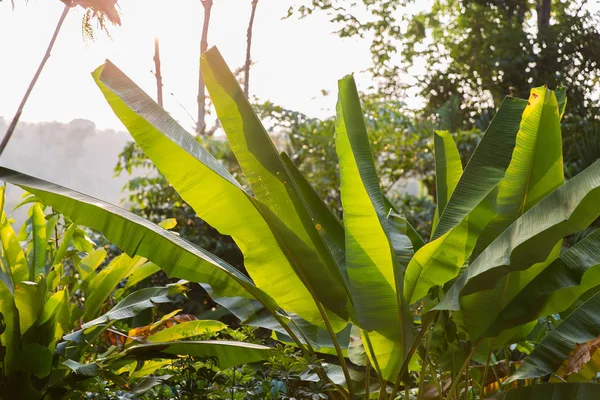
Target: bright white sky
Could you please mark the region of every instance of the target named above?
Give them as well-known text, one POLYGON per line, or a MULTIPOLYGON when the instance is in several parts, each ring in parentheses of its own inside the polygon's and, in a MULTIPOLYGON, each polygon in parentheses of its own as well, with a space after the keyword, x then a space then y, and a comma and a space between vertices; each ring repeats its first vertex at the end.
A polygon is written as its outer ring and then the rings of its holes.
MULTIPOLYGON (((193 122, 175 98, 195 117, 199 48, 203 10, 200 0, 120 0, 123 26, 111 28, 112 41, 99 31, 96 42, 83 40, 81 33, 82 9, 75 9, 69 14, 58 39, 51 57, 23 113, 22 121, 55 121, 68 122, 76 118, 90 119, 100 128, 121 128, 121 124, 112 113, 93 82, 90 72, 109 58, 152 96, 156 94, 153 70, 153 36, 158 35, 161 41, 161 55, 163 68, 165 108, 186 127, 191 129, 193 122)), ((254 28, 252 58, 255 63, 251 72, 250 89, 252 95, 318 117, 330 116, 334 108, 336 80, 349 73, 357 73, 358 85, 365 89, 369 84, 366 74, 359 74, 370 66, 369 40, 341 39, 332 33, 334 28, 323 13, 301 20, 295 19, 281 20, 295 0, 259 0, 254 28), (330 90, 330 96, 322 97, 320 89, 330 90)), ((27 6, 23 0, 15 0, 16 8, 13 12, 9 0, 0 1, 0 116, 11 119, 43 55, 64 5, 57 0, 30 0, 27 6)), ((214 0, 208 44, 217 45, 231 68, 235 69, 244 63, 247 24, 250 12, 250 0, 214 0)))

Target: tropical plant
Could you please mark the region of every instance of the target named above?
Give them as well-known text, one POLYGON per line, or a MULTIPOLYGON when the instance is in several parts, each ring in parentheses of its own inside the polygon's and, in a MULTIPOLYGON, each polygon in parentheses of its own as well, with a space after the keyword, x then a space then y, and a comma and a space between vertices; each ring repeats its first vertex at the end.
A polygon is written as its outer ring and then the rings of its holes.
MULTIPOLYGON (((294 343, 305 355, 334 354, 338 365, 317 361, 316 375, 337 390, 331 397, 428 398, 482 397, 513 374, 518 355, 529 352, 537 340, 533 331, 543 336, 546 325, 538 325, 538 319, 575 308, 556 330, 556 335, 574 332, 575 327, 585 323, 585 341, 600 334, 600 326, 585 318, 587 307, 593 309, 595 297, 589 295, 600 283, 591 272, 598 261, 595 233, 561 254, 562 238, 587 228, 600 214, 600 162, 595 163, 565 183, 563 176, 560 120, 566 105, 565 89, 532 88, 529 100, 506 97, 464 170, 453 139, 447 132, 437 131, 434 137, 437 205, 431 241, 427 245, 381 193, 356 86, 351 76, 340 80, 336 126, 336 151, 339 160, 343 222, 324 204, 287 155, 277 152, 237 82, 216 48, 201 55, 204 77, 221 122, 252 193, 248 193, 224 167, 116 67, 108 61, 92 74, 113 110, 147 156, 200 217, 223 234, 230 234, 244 255, 245 267, 251 279, 214 255, 129 212, 93 198, 8 169, 0 169, 0 178, 21 186, 78 224, 99 230, 126 253, 150 259, 171 276, 201 283, 214 300, 248 324, 273 329, 280 340, 294 343)), ((512 390, 507 383, 497 398, 542 398, 564 394, 580 400, 600 395, 600 386, 585 384, 549 384, 525 379, 530 387, 512 390)), ((147 344, 125 349, 124 356, 149 357, 174 352, 187 344, 147 344)), ((542 349, 560 358, 567 354, 548 344, 542 349)), ((523 377, 518 370, 510 381, 523 377)), ((535 362, 535 349, 529 357, 535 362)))
MULTIPOLYGON (((137 316, 141 312, 171 300, 168 296, 176 295, 188 290, 181 282, 162 287, 151 287, 132 292, 136 285, 160 269, 140 256, 132 257, 122 254, 108 261, 106 249, 97 248, 82 229, 54 212, 46 214, 37 197, 28 195, 19 206, 32 203, 27 220, 17 235, 3 210, 0 223, 2 250, 0 274, 0 334, 1 364, 0 385, 3 389, 2 398, 8 393, 15 398, 29 399, 50 398, 76 398, 89 389, 101 377, 111 384, 130 389, 135 393, 141 393, 153 386, 139 377, 137 385, 133 377, 129 387, 113 372, 116 362, 121 363, 123 358, 137 357, 136 351, 152 351, 152 343, 165 343, 218 331, 226 327, 222 323, 215 321, 202 321, 192 317, 182 318, 171 314, 145 328, 137 328, 122 332, 126 326, 125 322, 137 316)), ((269 349, 257 346, 248 349, 246 345, 231 341, 221 343, 221 349, 207 351, 201 348, 205 343, 180 341, 160 347, 160 352, 172 357, 180 353, 188 356, 192 354, 214 357, 218 365, 227 368, 234 356, 244 363, 267 358, 269 349)), ((0 197, 4 200, 4 186, 0 197)))

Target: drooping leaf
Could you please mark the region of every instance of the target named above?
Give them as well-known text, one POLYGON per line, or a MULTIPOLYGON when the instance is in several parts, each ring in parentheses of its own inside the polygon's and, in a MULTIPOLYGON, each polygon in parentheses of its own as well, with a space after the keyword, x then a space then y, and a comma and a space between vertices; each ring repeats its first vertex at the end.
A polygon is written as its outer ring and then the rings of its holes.
POLYGON ((412 318, 404 301, 403 294, 403 268, 399 264, 390 242, 390 230, 384 200, 376 174, 357 89, 353 78, 349 76, 338 82, 339 95, 338 100, 336 126, 336 149, 340 163, 341 197, 344 213, 346 267, 350 282, 350 288, 355 308, 358 325, 374 337, 381 337, 382 340, 372 340, 372 352, 368 351, 372 363, 384 379, 393 380, 399 372, 412 328, 412 318))
POLYGON ((501 330, 513 327, 553 314, 563 312, 580 296, 594 287, 600 285, 600 229, 596 231, 577 243, 564 253, 537 276, 508 304, 486 332, 486 336, 492 336, 498 334, 501 330))
POLYGON ((319 256, 269 209, 263 203, 246 193, 225 168, 148 96, 111 63, 107 63, 92 74, 116 115, 121 119, 135 140, 182 197, 198 214, 201 218, 224 234, 231 235, 244 255, 246 268, 256 285, 276 301, 282 308, 297 313, 315 324, 322 324, 322 314, 312 298, 318 291, 323 302, 340 310, 345 308, 346 301, 337 289, 339 285, 331 285, 328 279, 315 279, 324 278, 323 271, 312 267, 319 264, 319 256), (308 279, 305 273, 312 273, 313 279, 308 279), (311 282, 318 287, 306 288, 311 282))
POLYGON ((266 304, 275 309, 274 302, 266 294, 255 287, 252 282, 233 267, 217 257, 189 243, 177 236, 128 211, 74 191, 4 168, 0 168, 0 179, 28 188, 27 190, 36 193, 44 202, 68 217, 76 224, 80 224, 102 232, 109 240, 131 256, 141 255, 161 266, 169 276, 201 283, 215 301, 231 311, 239 318, 243 320, 260 310, 266 304))
POLYGON ((67 359, 61 363, 66 366, 75 373, 79 375, 88 376, 95 376, 99 375, 101 370, 99 366, 95 363, 91 363, 85 364, 77 362, 73 360, 67 359))
POLYGON ((203 358, 217 358, 220 369, 225 369, 238 365, 251 363, 265 360, 273 354, 273 349, 265 346, 243 342, 225 341, 178 341, 180 342, 158 343, 142 344, 134 346, 128 349, 124 353, 126 357, 133 357, 144 360, 156 358, 173 358, 173 356, 189 356, 203 358))
POLYGON ((154 307, 157 304, 171 302, 168 296, 177 294, 182 292, 186 289, 177 283, 166 287, 154 287, 141 289, 127 296, 117 304, 110 310, 101 316, 82 325, 82 329, 86 329, 91 327, 111 321, 129 318, 133 317, 143 310, 154 307))
POLYGON ((147 337, 146 341, 153 342, 167 342, 199 336, 209 333, 215 333, 226 328, 227 326, 221 322, 209 320, 195 320, 181 323, 162 330, 147 337))
POLYGON ((522 379, 542 377, 555 372, 576 348, 577 346, 591 341, 600 336, 600 315, 598 311, 600 304, 600 292, 585 300, 566 317, 560 323, 556 328, 549 332, 526 358, 514 374, 510 377, 509 381, 522 379))

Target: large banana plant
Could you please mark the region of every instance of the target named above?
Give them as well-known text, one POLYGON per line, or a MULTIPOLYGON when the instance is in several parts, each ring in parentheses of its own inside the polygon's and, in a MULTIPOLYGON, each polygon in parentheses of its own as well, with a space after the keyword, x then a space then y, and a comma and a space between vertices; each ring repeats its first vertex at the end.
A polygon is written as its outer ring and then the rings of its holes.
MULTIPOLYGON (((248 193, 201 145, 110 61, 92 73, 107 102, 140 147, 198 215, 221 233, 230 235, 243 252, 247 277, 216 256, 127 211, 85 195, 15 171, 0 168, 0 178, 19 185, 78 224, 98 230, 130 256, 142 256, 160 266, 170 276, 200 283, 214 299, 243 321, 273 329, 307 353, 335 353, 346 380, 335 385, 341 398, 372 397, 384 398, 435 397, 481 396, 491 375, 499 383, 499 350, 505 354, 507 375, 515 368, 506 347, 526 339, 540 318, 566 310, 600 281, 584 271, 595 265, 589 241, 561 254, 562 238, 586 228, 600 213, 600 163, 595 163, 574 178, 564 183, 560 123, 567 102, 564 89, 533 88, 529 100, 506 97, 464 170, 449 132, 434 133, 438 203, 431 241, 426 244, 386 198, 379 185, 354 78, 348 76, 339 81, 336 130, 336 149, 340 164, 343 222, 326 207, 286 154, 277 151, 219 52, 213 48, 201 56, 202 71, 218 116, 252 193, 248 193), (352 380, 357 365, 365 371, 360 387, 352 380), (553 297, 552 291, 568 291, 567 303, 553 297), (520 298, 532 300, 531 304, 513 303, 520 298)), ((600 394, 600 385, 576 387, 557 385, 502 391, 499 398, 543 398, 549 393, 566 393, 579 400, 600 394)), ((584 336, 600 335, 600 326, 593 326, 584 336)), ((319 372, 319 379, 333 381, 324 367, 319 372)))

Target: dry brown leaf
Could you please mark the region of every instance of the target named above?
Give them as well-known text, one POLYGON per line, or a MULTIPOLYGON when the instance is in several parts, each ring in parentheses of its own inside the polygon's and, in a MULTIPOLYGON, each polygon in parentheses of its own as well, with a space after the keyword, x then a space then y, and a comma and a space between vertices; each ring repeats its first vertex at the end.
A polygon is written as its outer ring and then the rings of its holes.
POLYGON ((584 366, 584 365, 590 361, 592 356, 596 350, 600 348, 600 336, 590 341, 582 344, 577 344, 566 361, 566 365, 564 369, 565 375, 566 376, 574 373, 578 373, 584 366))

